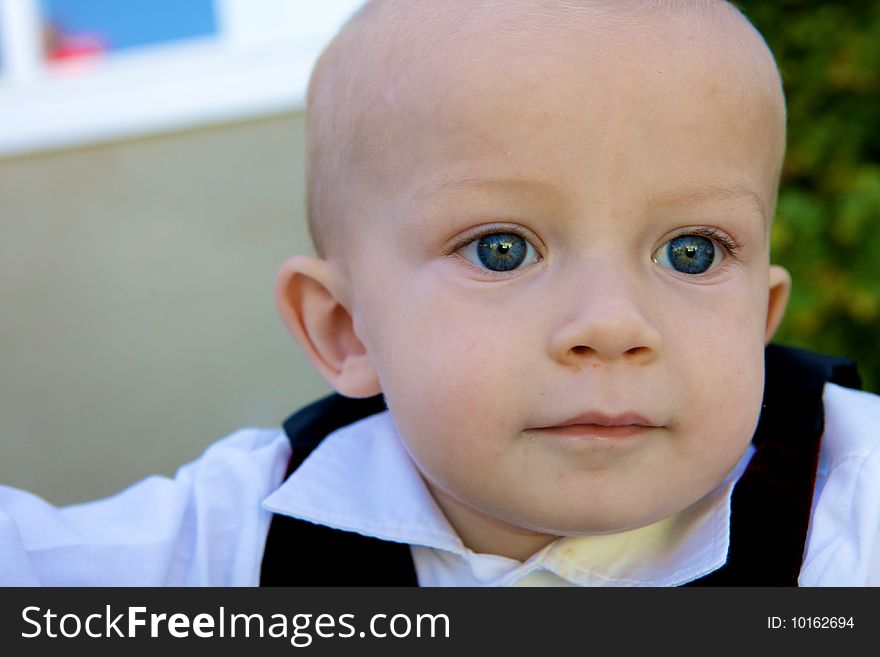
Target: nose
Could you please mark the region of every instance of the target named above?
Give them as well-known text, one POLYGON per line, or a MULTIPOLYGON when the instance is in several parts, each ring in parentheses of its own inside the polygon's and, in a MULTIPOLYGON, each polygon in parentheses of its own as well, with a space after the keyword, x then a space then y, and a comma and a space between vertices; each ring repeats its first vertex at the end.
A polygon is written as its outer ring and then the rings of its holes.
POLYGON ((650 302, 645 291, 639 289, 636 282, 629 283, 607 276, 589 277, 587 282, 575 286, 574 293, 567 295, 567 311, 560 314, 558 323, 550 332, 549 351, 552 358, 563 365, 579 368, 590 362, 610 362, 620 360, 634 364, 647 364, 656 358, 661 348, 661 331, 646 315, 650 302))

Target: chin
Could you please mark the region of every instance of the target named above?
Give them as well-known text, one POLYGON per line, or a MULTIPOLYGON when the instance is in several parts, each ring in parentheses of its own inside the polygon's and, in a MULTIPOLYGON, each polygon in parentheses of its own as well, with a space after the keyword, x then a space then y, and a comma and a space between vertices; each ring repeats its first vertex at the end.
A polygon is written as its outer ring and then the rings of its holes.
POLYGON ((614 500, 613 496, 607 496, 604 503, 597 502, 593 505, 568 505, 562 508, 532 508, 530 514, 541 531, 561 536, 603 535, 634 530, 654 524, 672 516, 688 508, 702 497, 701 491, 693 489, 686 491, 667 491, 666 495, 661 497, 653 491, 647 490, 628 499, 618 498, 619 504, 609 504, 614 500))
POLYGON ((523 528, 549 535, 570 537, 612 534, 640 528, 657 522, 676 512, 669 513, 659 512, 653 514, 647 514, 643 512, 636 514, 593 514, 586 516, 582 513, 560 514, 543 514, 540 520, 529 518, 520 518, 512 523, 523 528))

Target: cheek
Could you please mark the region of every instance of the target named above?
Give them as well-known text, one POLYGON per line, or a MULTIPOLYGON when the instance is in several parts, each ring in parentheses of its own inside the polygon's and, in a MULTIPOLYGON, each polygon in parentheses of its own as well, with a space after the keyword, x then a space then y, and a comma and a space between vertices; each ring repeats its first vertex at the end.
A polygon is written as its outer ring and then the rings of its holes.
POLYGON ((685 444, 688 450, 705 449, 708 455, 723 459, 736 457, 750 440, 758 419, 762 397, 764 374, 763 363, 765 312, 750 289, 742 288, 732 290, 713 304, 706 304, 686 322, 687 330, 667 332, 671 352, 679 355, 669 363, 686 392, 680 400, 682 415, 694 440, 685 444))
POLYGON ((462 437, 480 429, 484 424, 499 423, 515 408, 519 399, 514 381, 522 375, 518 371, 521 364, 510 353, 524 352, 513 346, 512 336, 487 335, 484 329, 466 321, 457 323, 446 321, 443 325, 425 331, 417 338, 417 327, 412 325, 393 347, 394 355, 385 361, 385 370, 380 380, 391 402, 403 412, 413 408, 420 417, 431 417, 440 426, 468 427, 469 431, 458 432, 462 437))
POLYGON ((509 356, 517 347, 516 322, 507 321, 500 310, 487 305, 447 284, 428 266, 422 271, 399 272, 398 282, 374 287, 367 303, 362 305, 368 347, 384 387, 392 390, 401 387, 432 387, 434 396, 452 395, 455 400, 467 397, 467 390, 491 385, 500 373, 515 364, 509 356))
POLYGON ((521 429, 520 409, 527 408, 533 394, 528 383, 529 355, 535 352, 534 345, 525 344, 527 333, 520 322, 500 321, 492 309, 469 303, 459 294, 454 301, 426 295, 408 286, 392 299, 378 300, 372 307, 365 324, 383 392, 414 458, 434 478, 445 479, 446 474, 486 471, 485 464, 500 458, 521 429))
POLYGON ((685 360, 690 371, 713 379, 731 376, 735 379, 762 361, 767 301, 765 277, 763 293, 755 281, 740 280, 719 290, 695 288, 686 299, 671 297, 660 301, 661 307, 680 309, 677 313, 665 313, 661 315, 665 324, 662 330, 665 344, 676 356, 676 360, 685 360))

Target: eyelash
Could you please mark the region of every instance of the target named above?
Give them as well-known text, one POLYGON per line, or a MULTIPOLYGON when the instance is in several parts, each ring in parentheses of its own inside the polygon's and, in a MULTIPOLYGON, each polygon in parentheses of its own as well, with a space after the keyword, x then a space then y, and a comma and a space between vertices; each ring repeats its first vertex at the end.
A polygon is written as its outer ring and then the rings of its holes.
POLYGON ((739 246, 733 239, 716 229, 711 227, 697 227, 695 228, 687 228, 665 241, 667 242, 675 238, 690 235, 695 235, 707 238, 720 245, 724 250, 728 256, 735 259, 739 259, 739 246))
POLYGON ((451 245, 446 247, 443 252, 447 256, 455 253, 472 242, 488 236, 500 233, 514 234, 533 245, 538 253, 540 259, 544 259, 536 245, 537 241, 535 237, 515 225, 498 224, 496 225, 482 226, 470 229, 461 236, 451 245))
MULTIPOLYGON (((468 230, 453 243, 445 248, 443 252, 446 256, 452 255, 472 242, 500 232, 514 234, 531 243, 538 253, 539 261, 543 258, 536 244, 537 240, 525 231, 514 225, 497 224, 493 225, 476 227, 468 230)), ((740 262, 740 247, 731 237, 715 228, 707 226, 700 227, 688 227, 666 239, 664 243, 683 236, 690 235, 700 236, 709 239, 720 246, 724 252, 726 257, 736 262, 740 262)), ((689 275, 693 277, 702 275, 689 275)))

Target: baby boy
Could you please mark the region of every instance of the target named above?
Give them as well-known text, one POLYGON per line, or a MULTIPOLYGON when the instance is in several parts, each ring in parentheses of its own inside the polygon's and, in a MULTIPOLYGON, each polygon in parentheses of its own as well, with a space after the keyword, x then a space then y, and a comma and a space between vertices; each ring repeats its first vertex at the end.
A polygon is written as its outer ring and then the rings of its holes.
MULTIPOLYGON (((880 584, 877 440, 864 429, 880 415, 880 399, 826 381, 847 381, 842 363, 817 357, 782 374, 783 390, 824 371, 810 397, 788 400, 795 416, 816 413, 824 424, 801 442, 782 445, 776 459, 758 459, 765 385, 765 348, 783 316, 791 280, 785 270, 769 264, 769 238, 785 144, 785 106, 779 73, 764 40, 735 8, 723 0, 379 0, 367 3, 336 38, 318 62, 308 96, 308 217, 318 257, 294 256, 278 274, 277 299, 283 320, 323 377, 345 398, 382 397, 388 411, 348 418, 354 399, 311 410, 339 430, 289 429, 290 437, 311 442, 305 451, 294 441, 296 467, 282 484, 290 448, 281 432, 264 432, 241 451, 262 453, 253 510, 234 509, 251 540, 205 559, 224 560, 212 581, 184 574, 183 583, 256 583, 263 554, 273 555, 273 573, 297 553, 347 554, 357 571, 338 583, 358 583, 357 570, 374 583, 394 583, 399 564, 420 585, 681 585, 723 569, 743 545, 770 540, 747 522, 751 510, 778 502, 769 482, 788 475, 803 497, 762 523, 783 528, 780 541, 794 545, 794 580, 811 584, 880 584), (278 524, 293 516, 295 541, 268 531, 273 511, 278 524)), ((277 579, 287 583, 330 583, 330 567, 309 560, 311 573, 277 579)), ((751 564, 725 583, 797 583, 777 578, 756 582, 751 564)), ((763 432, 772 438, 794 423, 783 418, 763 432)))

